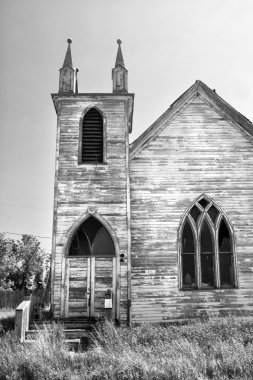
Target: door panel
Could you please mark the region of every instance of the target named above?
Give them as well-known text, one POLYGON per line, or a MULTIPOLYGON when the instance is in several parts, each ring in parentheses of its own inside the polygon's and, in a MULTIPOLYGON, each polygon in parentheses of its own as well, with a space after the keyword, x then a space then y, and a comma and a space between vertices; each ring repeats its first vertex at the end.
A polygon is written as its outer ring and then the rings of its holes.
POLYGON ((94 311, 95 315, 97 314, 104 315, 105 311, 105 293, 109 288, 113 293, 113 258, 95 258, 95 271, 94 276, 95 274, 94 289, 94 311))
POLYGON ((69 278, 69 292, 68 296, 69 316, 83 316, 87 315, 88 310, 87 299, 87 276, 88 258, 68 258, 69 278))

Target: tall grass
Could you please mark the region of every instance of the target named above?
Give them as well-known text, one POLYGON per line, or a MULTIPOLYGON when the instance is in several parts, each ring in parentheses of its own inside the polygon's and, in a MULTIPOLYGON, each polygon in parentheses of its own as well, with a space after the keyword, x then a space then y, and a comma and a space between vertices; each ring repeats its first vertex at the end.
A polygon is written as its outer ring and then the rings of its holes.
POLYGON ((0 309, 0 336, 3 335, 3 334, 5 331, 14 330, 15 324, 15 310, 13 309, 7 309, 3 308, 5 309, 0 309))
POLYGON ((44 331, 38 331, 37 338, 33 343, 22 344, 17 341, 13 333, 6 333, 0 340, 0 380, 35 379, 53 379, 57 380, 66 379, 76 380, 115 379, 139 379, 204 380, 209 379, 220 380, 233 379, 248 380, 253 379, 253 320, 244 318, 226 318, 218 320, 211 320, 207 322, 197 322, 183 326, 157 326, 146 324, 136 327, 116 327, 111 323, 101 324, 93 334, 91 341, 91 348, 86 352, 70 353, 64 341, 64 332, 62 326, 58 325, 47 326, 44 331))

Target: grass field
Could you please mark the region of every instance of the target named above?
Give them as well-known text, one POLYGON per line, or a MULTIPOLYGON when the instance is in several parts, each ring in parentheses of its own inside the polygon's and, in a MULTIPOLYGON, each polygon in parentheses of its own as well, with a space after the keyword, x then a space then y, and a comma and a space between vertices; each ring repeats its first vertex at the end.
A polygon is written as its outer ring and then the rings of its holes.
POLYGON ((86 352, 69 352, 64 341, 64 333, 61 325, 48 326, 45 330, 38 333, 38 338, 34 343, 22 344, 17 341, 13 332, 9 332, 3 335, 0 340, 0 380, 15 380, 20 379, 35 380, 71 380, 128 379, 132 380, 139 379, 153 380, 157 379, 170 380, 225 380, 232 379, 253 380, 253 318, 231 318, 217 319, 180 326, 157 326, 146 324, 136 327, 115 327, 111 322, 100 326, 92 339, 92 348, 86 352))

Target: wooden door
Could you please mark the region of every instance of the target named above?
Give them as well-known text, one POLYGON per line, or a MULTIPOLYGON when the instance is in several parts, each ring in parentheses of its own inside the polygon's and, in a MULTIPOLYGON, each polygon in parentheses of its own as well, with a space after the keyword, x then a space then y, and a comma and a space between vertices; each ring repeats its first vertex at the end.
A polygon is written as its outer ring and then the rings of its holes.
POLYGON ((81 316, 103 316, 115 318, 116 302, 116 257, 82 257, 78 258, 69 258, 68 269, 69 278, 68 297, 68 317, 81 316), (112 310, 105 309, 105 295, 108 290, 110 290, 112 295, 112 310))

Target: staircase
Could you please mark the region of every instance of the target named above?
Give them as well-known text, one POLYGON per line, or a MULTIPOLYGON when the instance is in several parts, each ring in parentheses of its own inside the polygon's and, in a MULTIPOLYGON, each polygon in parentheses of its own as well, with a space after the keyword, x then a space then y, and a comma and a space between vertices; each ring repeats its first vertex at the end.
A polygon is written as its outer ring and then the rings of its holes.
POLYGON ((74 317, 68 318, 54 320, 47 322, 37 322, 29 324, 29 330, 25 334, 25 342, 29 343, 33 341, 36 336, 38 329, 43 329, 45 323, 51 323, 53 322, 62 324, 64 327, 65 340, 70 350, 75 351, 80 350, 87 350, 89 346, 90 340, 90 334, 94 329, 98 322, 101 322, 101 320, 95 317, 74 317))

